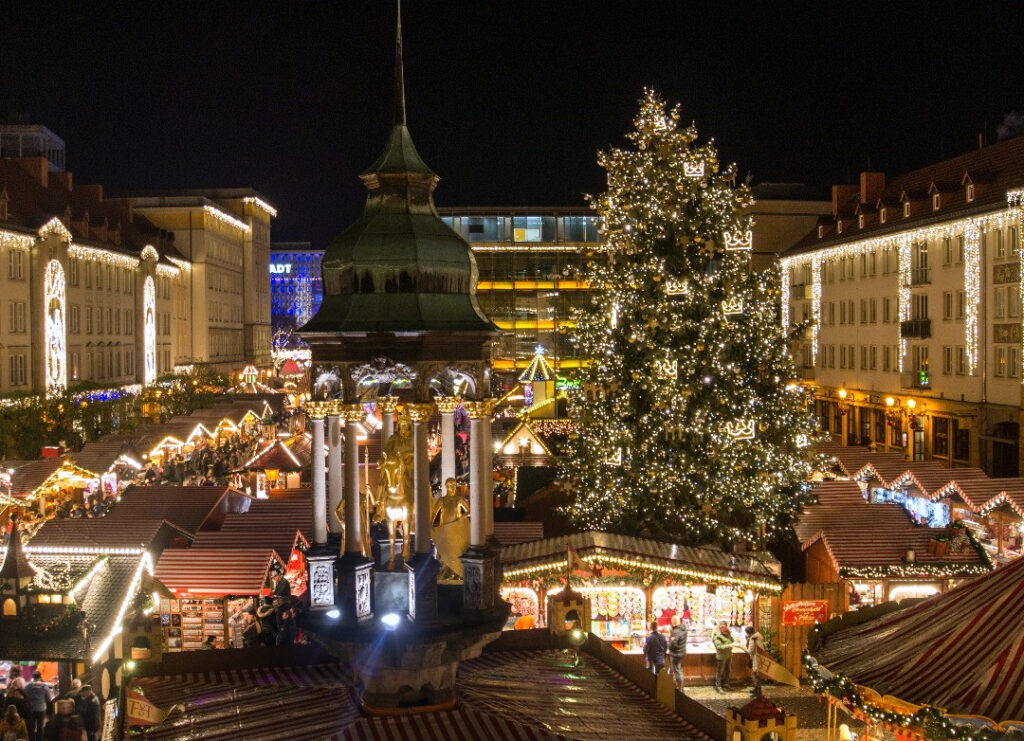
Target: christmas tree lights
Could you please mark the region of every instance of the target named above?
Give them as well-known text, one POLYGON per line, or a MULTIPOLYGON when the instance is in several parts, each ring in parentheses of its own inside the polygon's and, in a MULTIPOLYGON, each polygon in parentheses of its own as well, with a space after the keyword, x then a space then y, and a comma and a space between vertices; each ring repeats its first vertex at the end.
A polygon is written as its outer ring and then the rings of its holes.
POLYGON ((591 303, 575 312, 570 337, 579 356, 594 359, 582 369, 582 388, 570 394, 571 413, 577 422, 563 474, 576 493, 568 512, 578 526, 693 543, 748 541, 758 543, 786 531, 802 504, 803 483, 812 472, 808 452, 799 445, 816 434, 805 389, 791 382, 795 374, 778 314, 778 274, 758 275, 750 272, 751 222, 742 210, 753 202, 748 187, 735 185, 735 168, 721 168, 713 142, 698 144, 695 127, 679 127, 679 108, 668 110, 658 94, 647 91, 629 137, 634 147, 600 152, 599 164, 607 170, 608 190, 591 201, 603 221, 604 253, 591 256, 576 277, 595 288, 591 303))

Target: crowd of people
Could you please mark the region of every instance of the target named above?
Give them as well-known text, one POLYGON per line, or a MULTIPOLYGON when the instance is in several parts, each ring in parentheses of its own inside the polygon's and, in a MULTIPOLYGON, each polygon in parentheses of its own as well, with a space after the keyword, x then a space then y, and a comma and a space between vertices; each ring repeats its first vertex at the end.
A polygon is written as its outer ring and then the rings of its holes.
POLYGON ((189 453, 178 452, 167 456, 162 463, 149 462, 137 474, 136 483, 152 485, 170 485, 189 486, 220 485, 226 483, 231 473, 246 463, 255 452, 260 438, 247 432, 225 440, 218 443, 204 442, 189 453))
POLYGON ((93 693, 91 685, 82 683, 78 678, 74 679, 68 692, 58 697, 51 685, 43 681, 40 671, 34 672, 30 681, 21 676, 21 667, 16 665, 11 668, 10 678, 3 692, 4 711, 0 720, 0 741, 97 741, 102 723, 102 711, 98 697, 93 693))
MULTIPOLYGON (((677 691, 684 692, 684 664, 687 650, 688 630, 686 624, 674 615, 671 619, 671 629, 667 637, 660 631, 657 621, 651 621, 650 632, 644 642, 643 651, 647 666, 655 675, 667 669, 672 675, 677 691)), ((758 652, 765 650, 762 635, 750 625, 745 628, 746 644, 734 640, 727 621, 721 621, 714 630, 712 640, 716 656, 715 691, 723 694, 729 687, 734 646, 739 644, 747 657, 753 680, 751 695, 756 697, 761 694, 760 668, 762 661, 758 652)))

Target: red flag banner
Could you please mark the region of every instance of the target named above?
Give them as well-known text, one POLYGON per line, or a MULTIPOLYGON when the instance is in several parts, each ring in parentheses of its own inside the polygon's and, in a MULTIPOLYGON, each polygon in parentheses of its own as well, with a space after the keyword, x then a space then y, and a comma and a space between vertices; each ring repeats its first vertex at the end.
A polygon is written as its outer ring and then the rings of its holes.
POLYGON ((129 726, 152 725, 162 722, 166 717, 168 713, 153 705, 142 693, 135 689, 130 689, 127 694, 126 718, 129 726))

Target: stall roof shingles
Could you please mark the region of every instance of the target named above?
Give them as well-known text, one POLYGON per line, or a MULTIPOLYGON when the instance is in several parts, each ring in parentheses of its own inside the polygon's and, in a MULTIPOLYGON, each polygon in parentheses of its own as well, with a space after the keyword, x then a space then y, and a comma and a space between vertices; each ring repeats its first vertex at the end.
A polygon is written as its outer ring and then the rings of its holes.
POLYGON ((273 548, 283 559, 288 559, 298 531, 309 544, 312 538, 312 499, 310 490, 301 490, 295 494, 280 498, 251 500, 248 512, 227 514, 219 529, 200 532, 193 543, 193 548, 250 548, 260 546, 273 548))
POLYGON ((568 549, 572 548, 582 555, 597 551, 636 557, 645 557, 658 560, 668 565, 700 568, 719 573, 725 577, 732 575, 742 578, 760 578, 774 581, 778 578, 760 561, 750 556, 731 554, 713 548, 693 547, 622 535, 591 531, 512 545, 502 549, 502 563, 505 568, 520 567, 536 561, 547 561, 566 556, 568 549))
POLYGON ((172 591, 212 595, 258 595, 267 584, 271 565, 276 561, 283 568, 284 562, 271 548, 229 549, 192 548, 183 549, 166 549, 156 565, 154 577, 172 591))
POLYGON ((64 458, 44 458, 36 460, 29 461, 15 468, 11 478, 11 494, 25 496, 30 495, 61 467, 64 463, 64 458))
POLYGON ((150 549, 159 540, 166 536, 169 541, 170 537, 187 535, 166 520, 152 519, 113 520, 106 517, 95 518, 53 519, 47 521, 36 533, 26 547, 29 552, 43 548, 78 547, 103 549, 130 548, 150 549))
POLYGON ((865 497, 857 482, 850 480, 830 480, 816 483, 813 487, 812 492, 817 498, 819 505, 824 506, 846 505, 867 504, 865 497))
POLYGON ((99 440, 88 442, 79 452, 70 454, 71 461, 80 468, 91 472, 99 476, 110 470, 123 454, 141 463, 143 459, 141 455, 132 445, 128 436, 109 436, 99 440))
MULTIPOLYGON (((132 485, 123 492, 121 500, 114 505, 106 517, 116 521, 147 519, 157 519, 166 520, 184 532, 195 535, 220 507, 223 500, 234 490, 224 486, 199 486, 189 487, 167 486, 142 486, 132 485)), ((237 496, 246 496, 236 491, 237 496)))

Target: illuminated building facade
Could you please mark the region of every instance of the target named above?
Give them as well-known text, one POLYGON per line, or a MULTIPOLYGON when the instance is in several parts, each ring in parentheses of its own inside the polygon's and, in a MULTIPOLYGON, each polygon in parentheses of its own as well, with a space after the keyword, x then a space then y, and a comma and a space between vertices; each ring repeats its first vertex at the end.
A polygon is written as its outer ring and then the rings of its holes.
MULTIPOLYGON (((572 279, 572 272, 600 243, 600 219, 586 207, 538 208, 451 208, 438 208, 443 220, 472 246, 478 269, 477 297, 484 312, 503 332, 492 353, 493 370, 506 373, 527 368, 540 345, 558 371, 576 368, 581 363, 563 331, 571 320, 572 309, 588 298, 588 286, 572 279)), ((779 253, 797 243, 830 209, 827 201, 814 200, 803 186, 786 184, 765 184, 754 186, 752 267, 760 271, 774 263, 779 253)))
POLYGON ((880 450, 899 451, 916 460, 937 459, 949 466, 976 466, 993 475, 1018 475, 1020 458, 1021 362, 1021 234, 1024 203, 1024 138, 1015 138, 887 180, 883 173, 861 173, 859 184, 833 187, 832 213, 783 257, 782 323, 790 328, 803 327, 793 344, 794 358, 804 382, 814 385, 821 429, 843 444, 870 444, 880 450))
POLYGON ((323 249, 313 250, 309 242, 276 242, 271 245, 269 269, 269 279, 271 302, 272 332, 275 336, 280 331, 293 330, 309 321, 319 308, 323 297, 321 262, 324 253, 323 249))

